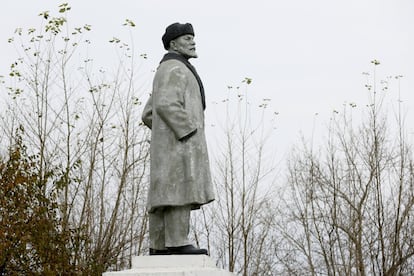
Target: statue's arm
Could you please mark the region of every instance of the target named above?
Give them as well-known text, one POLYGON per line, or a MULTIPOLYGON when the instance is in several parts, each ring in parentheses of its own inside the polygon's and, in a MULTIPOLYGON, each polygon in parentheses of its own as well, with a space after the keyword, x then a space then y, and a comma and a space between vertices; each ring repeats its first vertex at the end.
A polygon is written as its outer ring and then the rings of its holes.
POLYGON ((144 108, 142 115, 142 120, 145 125, 151 129, 152 129, 152 97, 151 95, 147 102, 144 108))

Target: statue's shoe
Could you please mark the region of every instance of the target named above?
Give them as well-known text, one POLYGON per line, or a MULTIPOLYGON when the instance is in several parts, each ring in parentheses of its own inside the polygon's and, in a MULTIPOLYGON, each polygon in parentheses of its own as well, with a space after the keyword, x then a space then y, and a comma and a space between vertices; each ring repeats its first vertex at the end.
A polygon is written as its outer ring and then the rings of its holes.
POLYGON ((168 250, 171 255, 208 255, 208 251, 205 249, 203 249, 197 248, 192 245, 184 245, 186 246, 174 247, 168 247, 168 250))
POLYGON ((169 250, 167 249, 161 250, 150 248, 149 251, 149 255, 169 255, 171 254, 169 250))

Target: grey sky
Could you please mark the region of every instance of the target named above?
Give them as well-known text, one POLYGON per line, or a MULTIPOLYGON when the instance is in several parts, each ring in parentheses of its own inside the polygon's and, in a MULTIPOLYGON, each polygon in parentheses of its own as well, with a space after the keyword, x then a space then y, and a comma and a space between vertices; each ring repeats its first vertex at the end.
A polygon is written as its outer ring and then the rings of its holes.
MULTIPOLYGON (((308 135, 316 113, 320 131, 324 131, 324 126, 334 110, 341 110, 344 103, 352 102, 360 106, 367 104, 367 93, 364 88, 365 79, 361 72, 372 70, 370 60, 377 59, 382 63, 378 68, 379 78, 391 75, 403 75, 401 97, 408 112, 408 120, 413 126, 414 98, 414 0, 350 0, 344 1, 322 0, 295 0, 287 1, 265 0, 248 1, 244 0, 199 1, 181 0, 172 1, 150 0, 145 1, 131 0, 105 1, 91 0, 73 0, 68 3, 72 8, 70 15, 71 24, 76 25, 87 23, 93 26, 93 42, 97 47, 93 55, 100 59, 108 55, 105 48, 99 45, 120 34, 124 20, 129 17, 137 26, 132 33, 137 52, 148 54, 147 71, 156 67, 164 52, 160 38, 167 25, 174 22, 191 22, 195 28, 199 59, 191 61, 196 65, 205 85, 208 103, 226 98, 227 85, 236 85, 245 77, 251 77, 253 82, 248 91, 251 99, 272 98, 271 109, 280 113, 278 121, 277 143, 283 147, 298 139, 300 130, 308 135)), ((38 26, 37 13, 46 10, 54 11, 61 2, 33 0, 4 1, 1 11, 0 48, 2 55, 0 62, 0 74, 6 74, 13 52, 7 42, 16 27, 38 26)), ((395 86, 391 86, 390 104, 395 104, 398 96, 395 86)), ((213 120, 213 112, 211 107, 207 112, 207 120, 213 120)))

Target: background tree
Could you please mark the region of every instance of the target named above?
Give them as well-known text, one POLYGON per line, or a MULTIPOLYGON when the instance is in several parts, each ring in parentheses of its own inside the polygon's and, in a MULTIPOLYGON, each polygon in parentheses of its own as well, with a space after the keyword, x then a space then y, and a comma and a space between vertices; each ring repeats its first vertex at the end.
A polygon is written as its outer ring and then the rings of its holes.
POLYGON ((368 79, 367 87, 370 101, 363 113, 362 123, 355 123, 353 111, 356 107, 355 103, 345 108, 342 116, 334 115, 328 131, 328 136, 325 147, 317 150, 307 144, 295 150, 290 158, 288 183, 290 190, 283 208, 283 220, 279 222, 279 228, 285 239, 283 247, 278 252, 278 258, 284 266, 284 272, 294 275, 320 275, 408 275, 414 271, 413 262, 413 221, 412 217, 414 200, 413 186, 414 174, 412 149, 407 141, 400 105, 396 114, 397 121, 394 125, 387 114, 385 100, 390 78, 377 84, 375 69, 380 63, 374 59, 374 73, 368 79))
MULTIPOLYGON (((97 275, 108 269, 121 269, 129 266, 130 256, 141 253, 146 236, 146 215, 145 204, 148 151, 148 133, 140 123, 141 96, 145 82, 136 76, 138 63, 132 46, 118 38, 107 39, 113 46, 118 60, 116 70, 107 73, 103 68, 96 69, 93 58, 87 54, 93 42, 87 37, 92 27, 87 24, 72 29, 67 22, 70 5, 61 4, 56 17, 47 11, 39 14, 42 19, 41 28, 16 29, 15 36, 8 41, 17 51, 18 59, 11 65, 9 79, 3 81, 9 96, 1 115, 1 131, 3 139, 10 146, 14 140, 14 130, 20 126, 26 130, 21 135, 22 143, 26 146, 30 155, 38 156, 36 171, 45 197, 49 198, 49 191, 54 191, 56 200, 56 212, 62 232, 75 232, 73 243, 63 244, 62 251, 70 250, 69 263, 84 273, 97 275), (48 181, 50 172, 59 171, 53 181, 48 181)), ((123 25, 129 29, 136 25, 127 19, 123 25)))
POLYGON ((275 264, 274 253, 276 241, 275 225, 276 215, 273 211, 276 205, 273 192, 277 173, 274 158, 274 144, 270 144, 269 140, 273 135, 275 121, 274 114, 268 114, 267 110, 270 100, 266 99, 259 103, 249 100, 248 87, 253 80, 246 77, 238 87, 229 87, 227 98, 219 105, 220 110, 225 110, 225 114, 219 111, 220 116, 217 120, 215 131, 216 142, 214 148, 210 147, 213 154, 212 162, 213 178, 216 188, 216 200, 212 206, 206 207, 199 219, 204 219, 201 232, 207 231, 207 242, 213 256, 216 255, 220 265, 241 275, 272 275, 275 264))
POLYGON ((48 275, 62 274, 68 271, 77 271, 77 269, 70 261, 71 252, 67 245, 72 244, 73 240, 85 240, 85 238, 76 236, 76 232, 67 231, 61 227, 61 221, 57 212, 58 208, 56 195, 58 191, 55 186, 45 194, 45 185, 58 178, 61 172, 57 168, 44 175, 47 177, 40 177, 39 170, 40 155, 29 155, 25 146, 22 141, 23 130, 19 129, 15 135, 15 141, 10 147, 7 158, 0 161, 0 249, 0 275, 25 275, 29 274, 48 275))

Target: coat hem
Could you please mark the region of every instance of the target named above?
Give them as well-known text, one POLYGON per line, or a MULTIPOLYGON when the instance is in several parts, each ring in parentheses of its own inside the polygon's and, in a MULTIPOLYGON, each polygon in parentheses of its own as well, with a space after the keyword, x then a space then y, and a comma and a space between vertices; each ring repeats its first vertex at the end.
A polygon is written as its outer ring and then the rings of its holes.
POLYGON ((200 209, 202 205, 208 204, 215 200, 216 199, 211 199, 203 203, 193 202, 194 203, 178 204, 167 204, 152 206, 148 208, 148 213, 152 213, 161 209, 161 210, 165 208, 171 207, 186 206, 190 205, 192 210, 200 209))

